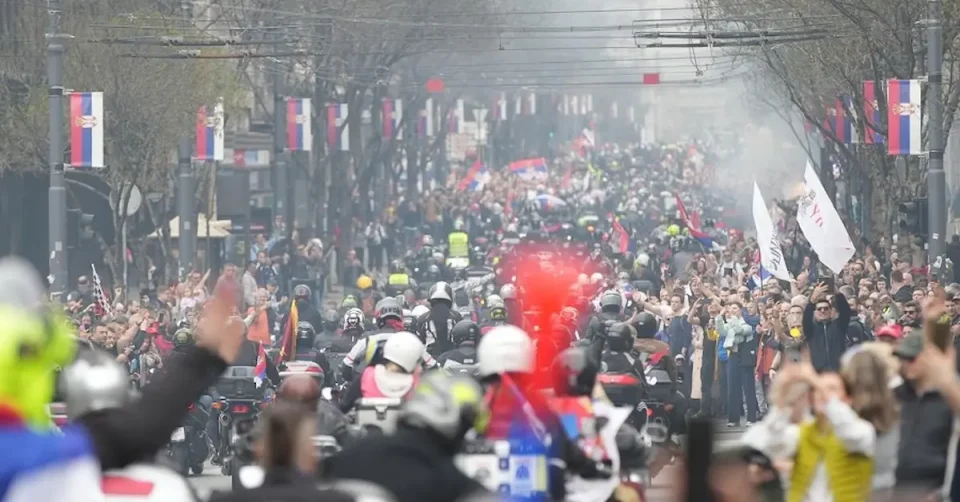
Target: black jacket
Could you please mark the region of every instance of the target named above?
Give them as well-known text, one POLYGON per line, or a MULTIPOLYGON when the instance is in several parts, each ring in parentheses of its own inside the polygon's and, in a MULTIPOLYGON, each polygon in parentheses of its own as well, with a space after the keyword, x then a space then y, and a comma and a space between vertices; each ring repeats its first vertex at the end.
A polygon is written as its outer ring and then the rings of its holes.
POLYGON ((215 495, 210 498, 210 502, 260 502, 268 500, 272 502, 352 502, 356 499, 352 495, 332 490, 326 490, 319 488, 317 482, 305 476, 285 470, 274 470, 266 473, 263 485, 257 488, 215 495))
POLYGON ((803 319, 804 341, 809 351, 812 364, 818 372, 829 371, 835 371, 839 369, 841 356, 847 347, 847 332, 852 314, 850 307, 844 295, 839 293, 834 296, 834 306, 837 316, 828 323, 815 322, 814 318, 815 302, 809 302, 804 310, 803 319))
POLYGON ((227 367, 226 362, 207 350, 194 348, 168 358, 166 369, 156 376, 152 383, 143 388, 140 399, 121 408, 103 411, 80 418, 79 422, 86 427, 103 470, 119 469, 153 455, 166 443, 175 429, 180 427, 188 406, 198 399, 210 386, 214 384, 227 367))
POLYGON ((401 502, 453 502, 471 493, 486 491, 481 485, 461 472, 453 462, 455 451, 430 431, 406 427, 401 424, 392 436, 371 436, 359 440, 326 462, 326 476, 335 479, 367 481, 383 487, 401 502))

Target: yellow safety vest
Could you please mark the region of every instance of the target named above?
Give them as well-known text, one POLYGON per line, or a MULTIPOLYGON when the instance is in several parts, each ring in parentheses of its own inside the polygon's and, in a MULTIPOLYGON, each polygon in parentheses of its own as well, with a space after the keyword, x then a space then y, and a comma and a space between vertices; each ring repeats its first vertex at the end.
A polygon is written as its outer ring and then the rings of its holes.
POLYGON ((405 286, 409 285, 409 278, 407 274, 396 273, 398 274, 391 274, 388 278, 388 284, 392 286, 405 286))
POLYGON ((469 257, 469 252, 468 235, 464 232, 451 232, 448 237, 448 258, 464 258, 469 257))

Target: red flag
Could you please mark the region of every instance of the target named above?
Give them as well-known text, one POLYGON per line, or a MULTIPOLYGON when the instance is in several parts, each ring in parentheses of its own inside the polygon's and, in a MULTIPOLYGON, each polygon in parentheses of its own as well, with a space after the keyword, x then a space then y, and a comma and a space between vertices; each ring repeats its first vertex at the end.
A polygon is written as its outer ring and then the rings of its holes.
POLYGON ((298 315, 298 309, 295 301, 293 301, 291 307, 287 322, 285 326, 281 342, 281 349, 278 357, 278 361, 289 361, 296 355, 298 315))

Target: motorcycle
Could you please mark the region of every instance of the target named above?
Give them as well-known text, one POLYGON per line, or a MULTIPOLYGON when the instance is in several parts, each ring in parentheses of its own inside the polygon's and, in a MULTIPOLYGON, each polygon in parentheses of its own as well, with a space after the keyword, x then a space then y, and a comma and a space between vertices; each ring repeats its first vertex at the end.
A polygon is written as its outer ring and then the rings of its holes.
POLYGON ((355 408, 348 416, 359 429, 368 434, 391 434, 395 429, 402 400, 398 398, 363 398, 358 400, 355 408))
POLYGON ((231 478, 231 486, 234 491, 243 489, 245 485, 241 473, 247 471, 249 466, 253 465, 256 461, 254 449, 256 426, 259 420, 259 414, 253 415, 244 415, 236 419, 231 430, 230 443, 231 457, 222 467, 222 474, 231 478))
POLYGON ((175 429, 163 452, 168 462, 180 475, 185 476, 191 471, 195 476, 202 474, 206 460, 210 457, 209 441, 205 429, 205 425, 209 419, 209 415, 201 406, 191 403, 188 408, 186 417, 182 426, 175 429))

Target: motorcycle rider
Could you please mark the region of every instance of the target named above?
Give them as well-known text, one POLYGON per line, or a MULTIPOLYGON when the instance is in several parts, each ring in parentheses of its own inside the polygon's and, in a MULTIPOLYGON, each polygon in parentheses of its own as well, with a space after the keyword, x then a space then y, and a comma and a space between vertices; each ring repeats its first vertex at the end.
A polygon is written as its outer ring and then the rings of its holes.
MULTIPOLYGON (((306 284, 301 284, 294 287, 294 299, 297 309, 297 320, 309 322, 314 327, 323 325, 323 316, 316 308, 311 298, 312 294, 311 290, 306 284)), ((284 316, 280 325, 285 327, 289 321, 290 314, 289 310, 284 316)))
MULTIPOLYGON (((106 412, 118 409, 136 400, 136 392, 130 388, 128 372, 107 353, 93 349, 84 349, 79 352, 75 361, 63 369, 60 384, 65 401, 67 415, 72 420, 96 420, 106 412)), ((104 472, 101 486, 105 501, 122 500, 127 494, 119 491, 118 487, 131 479, 153 483, 156 488, 143 501, 185 502, 194 500, 193 492, 187 481, 174 470, 155 464, 146 457, 121 469, 104 472)))
POLYGON ((523 317, 523 310, 517 297, 516 287, 512 284, 506 284, 501 287, 499 296, 503 299, 505 306, 507 317, 507 323, 520 327, 524 326, 523 317))
POLYGON ((504 325, 495 328, 481 338, 477 351, 478 359, 478 375, 487 385, 487 399, 492 413, 488 429, 484 431, 484 438, 494 441, 516 436, 518 429, 529 428, 523 435, 531 437, 530 451, 536 456, 548 456, 544 460, 549 469, 548 486, 539 487, 548 491, 551 500, 565 500, 565 479, 568 472, 579 475, 585 479, 610 476, 601 466, 587 458, 582 451, 567 438, 560 420, 550 409, 540 390, 533 387, 533 375, 535 371, 534 343, 526 333, 516 326, 504 325), (518 415, 517 409, 533 409, 533 416, 525 413, 518 415), (523 406, 523 398, 530 406, 523 406), (524 398, 516 395, 518 390, 524 398))
POLYGON ((366 329, 365 317, 362 311, 358 308, 351 308, 344 313, 341 331, 341 336, 351 340, 355 340, 363 336, 366 329))
POLYGON ((477 365, 476 344, 480 340, 481 332, 477 324, 470 320, 464 319, 457 323, 451 331, 450 335, 457 348, 446 352, 437 357, 437 364, 448 371, 473 373, 477 365))
MULTIPOLYGON (((348 381, 353 380, 355 370, 362 369, 361 365, 372 364, 380 358, 383 346, 392 334, 404 331, 402 308, 394 298, 386 298, 378 303, 376 307, 377 313, 377 330, 357 340, 347 355, 343 360, 339 369, 342 376, 348 381)), ((436 361, 431 357, 427 356, 424 361, 428 367, 435 367, 436 361)))
POLYGON ((495 327, 507 324, 507 314, 506 305, 503 299, 498 295, 493 294, 488 296, 484 303, 487 311, 485 318, 481 324, 481 333, 486 333, 495 327))
POLYGON ((359 439, 352 445, 325 462, 325 476, 334 479, 366 481, 383 487, 401 502, 446 501, 463 500, 468 495, 487 492, 480 484, 463 473, 454 462, 454 456, 461 450, 466 433, 473 427, 481 431, 488 415, 480 386, 471 378, 464 376, 448 376, 440 371, 426 374, 412 395, 402 407, 395 433, 385 436, 369 436, 359 439))
POLYGON ((591 347, 590 352, 595 359, 599 360, 602 353, 608 330, 615 324, 620 322, 622 317, 621 311, 623 302, 622 297, 618 291, 614 290, 609 290, 601 294, 598 301, 600 308, 600 312, 591 318, 586 331, 587 344, 591 347))
POLYGON ((419 338, 411 333, 402 331, 390 334, 383 345, 379 359, 367 367, 353 379, 340 401, 340 410, 346 412, 352 410, 358 399, 372 397, 403 398, 411 394, 419 379, 419 370, 425 349, 419 338))
POLYGON ((402 260, 395 260, 391 265, 391 269, 389 274, 385 290, 388 296, 395 296, 403 294, 404 291, 413 285, 414 286, 404 264, 402 260))
POLYGON ((418 318, 417 325, 417 333, 431 354, 441 354, 454 348, 449 338, 450 332, 456 323, 463 319, 460 313, 453 309, 453 292, 450 285, 442 281, 435 284, 431 289, 428 296, 430 310, 418 318))
POLYGON ((244 335, 238 327, 222 325, 233 308, 231 300, 215 295, 198 329, 205 334, 198 339, 196 348, 170 360, 166 367, 145 390, 140 401, 80 418, 76 424, 64 426, 60 434, 51 434, 52 423, 48 409, 55 385, 55 367, 67 365, 74 358, 77 343, 68 324, 55 309, 48 309, 44 283, 38 272, 22 258, 7 257, 0 260, 0 406, 0 444, 4 444, 4 482, 0 487, 0 498, 6 502, 45 500, 69 500, 73 502, 102 501, 101 471, 123 468, 157 452, 180 424, 188 407, 215 381, 237 354, 244 335))
POLYGON ((470 254, 469 235, 464 231, 465 225, 462 220, 458 219, 454 223, 454 231, 449 234, 447 240, 448 245, 446 262, 448 267, 455 268, 465 268, 469 266, 470 254))

